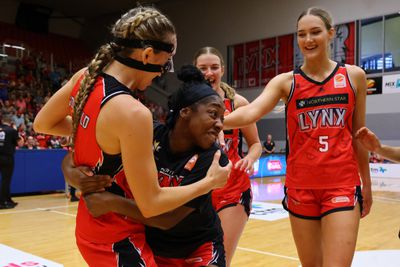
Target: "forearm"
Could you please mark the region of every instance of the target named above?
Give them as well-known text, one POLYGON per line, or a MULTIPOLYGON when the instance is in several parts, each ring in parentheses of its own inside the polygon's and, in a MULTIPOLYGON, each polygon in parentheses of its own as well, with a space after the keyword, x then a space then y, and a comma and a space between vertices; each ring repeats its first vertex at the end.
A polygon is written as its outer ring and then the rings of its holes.
POLYGON ((400 147, 391 147, 386 145, 382 145, 381 147, 376 150, 376 152, 385 158, 396 162, 400 162, 400 147))
POLYGON ((35 121, 34 124, 34 130, 37 132, 42 133, 59 136, 70 136, 72 133, 72 117, 68 116, 66 117, 56 124, 52 125, 46 125, 46 124, 39 121, 35 121))
POLYGON ((143 203, 141 210, 145 217, 151 217, 159 215, 165 213, 183 205, 193 199, 207 193, 211 190, 212 186, 209 179, 204 178, 198 182, 188 185, 176 187, 161 187, 158 193, 154 194, 156 197, 148 199, 149 203, 143 203))
POLYGON ((360 145, 356 139, 353 144, 356 155, 359 168, 359 172, 362 180, 363 186, 371 186, 371 181, 369 169, 369 157, 368 152, 361 144, 360 145))
POLYGON ((135 201, 121 197, 112 201, 111 208, 112 211, 119 214, 124 215, 134 220, 142 223, 149 226, 154 227, 165 230, 169 229, 173 227, 194 210, 184 206, 180 207, 175 210, 154 217, 146 218, 142 215, 135 201))
POLYGON ((224 122, 224 129, 231 129, 242 128, 247 126, 252 123, 254 123, 260 119, 262 115, 258 114, 253 110, 250 107, 250 105, 246 105, 238 108, 233 112, 225 117, 224 122))
POLYGON ((247 157, 248 157, 253 160, 254 163, 261 155, 262 151, 262 147, 260 143, 254 143, 249 147, 247 157))

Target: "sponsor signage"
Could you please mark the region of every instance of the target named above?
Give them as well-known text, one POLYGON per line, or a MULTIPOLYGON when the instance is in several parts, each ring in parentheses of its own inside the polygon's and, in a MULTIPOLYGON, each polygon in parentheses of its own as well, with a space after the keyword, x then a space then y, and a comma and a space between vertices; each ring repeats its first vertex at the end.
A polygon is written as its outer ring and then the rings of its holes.
POLYGON ((274 176, 282 176, 286 174, 286 158, 284 154, 271 154, 273 155, 268 155, 260 157, 254 164, 254 172, 251 178, 274 176))
POLYGON ((367 93, 368 95, 377 94, 382 94, 382 77, 369 77, 371 78, 367 78, 367 93))
POLYGON ((397 74, 393 75, 387 75, 383 76, 383 80, 382 84, 383 90, 383 94, 392 93, 400 93, 400 74, 397 74))
POLYGON ((0 267, 25 267, 29 266, 34 267, 63 267, 63 265, 33 255, 4 245, 0 244, 0 267))
POLYGON ((264 202, 253 202, 252 204, 252 208, 250 216, 250 219, 254 219, 268 221, 273 221, 281 219, 289 217, 288 216, 288 211, 284 210, 281 204, 268 203, 264 202))
POLYGON ((399 178, 400 176, 400 164, 386 164, 374 163, 370 163, 369 165, 370 169, 370 173, 371 177, 390 178, 399 178))

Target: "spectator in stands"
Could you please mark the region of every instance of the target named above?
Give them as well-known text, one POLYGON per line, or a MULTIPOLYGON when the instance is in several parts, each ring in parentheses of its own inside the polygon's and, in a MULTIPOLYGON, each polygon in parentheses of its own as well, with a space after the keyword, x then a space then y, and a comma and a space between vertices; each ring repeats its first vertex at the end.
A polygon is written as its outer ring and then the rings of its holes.
POLYGON ((60 149, 61 147, 59 139, 55 136, 50 136, 50 137, 47 141, 47 147, 51 149, 60 149))
POLYGON ((12 117, 13 120, 15 125, 17 128, 21 126, 20 125, 25 123, 25 120, 23 112, 22 112, 18 110, 12 117))
POLYGON ((275 143, 272 139, 272 135, 270 134, 267 135, 267 140, 263 142, 263 150, 266 154, 270 154, 274 153, 275 149, 275 143))
POLYGON ((39 149, 37 142, 33 136, 28 136, 26 140, 26 142, 24 146, 22 147, 23 149, 34 150, 39 149))

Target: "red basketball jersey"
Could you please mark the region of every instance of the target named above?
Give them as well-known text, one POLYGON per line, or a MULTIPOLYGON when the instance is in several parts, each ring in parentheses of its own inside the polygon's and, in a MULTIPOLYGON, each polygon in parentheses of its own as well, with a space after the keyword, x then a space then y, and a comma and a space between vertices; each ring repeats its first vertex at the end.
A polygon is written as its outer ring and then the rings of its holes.
MULTIPOLYGON (((249 175, 244 171, 232 171, 229 177, 227 182, 223 188, 215 189, 212 194, 214 199, 218 197, 221 198, 227 197, 230 195, 238 195, 237 199, 240 199, 241 194, 250 188, 250 182, 249 175)), ((225 144, 224 151, 228 156, 229 160, 232 162, 233 166, 242 158, 242 135, 239 129, 233 129, 229 130, 224 130, 224 134, 225 144)), ((234 110, 234 101, 225 97, 224 102, 226 110, 225 111, 225 116, 234 110)))
POLYGON ((304 189, 333 188, 345 186, 360 185, 357 162, 352 144, 352 123, 355 106, 355 93, 347 73, 346 67, 338 63, 333 72, 322 82, 315 81, 310 78, 299 68, 293 71, 294 78, 286 109, 287 145, 288 152, 287 163, 286 186, 291 188, 304 189))
MULTIPOLYGON (((82 165, 91 167, 95 174, 107 174, 114 178, 112 186, 106 190, 127 198, 133 198, 123 170, 121 155, 109 155, 102 151, 97 142, 96 137, 96 126, 97 120, 101 107, 114 96, 122 94, 130 94, 130 90, 120 83, 113 77, 103 73, 96 80, 93 90, 89 96, 83 111, 77 131, 75 140, 74 159, 76 166, 82 165)), ((76 230, 77 234, 89 241, 96 242, 116 242, 125 238, 136 231, 144 232, 144 225, 133 222, 130 218, 114 213, 108 213, 97 218, 92 217, 88 211, 83 200, 81 200, 78 207, 76 230)), ((75 86, 71 94, 70 103, 71 111, 73 111, 75 97, 79 89, 82 77, 75 86)))
MULTIPOLYGON (((227 154, 229 159, 234 164, 241 159, 242 153, 242 147, 241 149, 242 141, 242 137, 239 129, 232 129, 228 130, 224 130, 225 147, 224 150, 227 154)), ((225 111, 225 115, 229 114, 230 113, 234 110, 234 101, 228 98, 224 98, 224 104, 226 109, 225 111)))

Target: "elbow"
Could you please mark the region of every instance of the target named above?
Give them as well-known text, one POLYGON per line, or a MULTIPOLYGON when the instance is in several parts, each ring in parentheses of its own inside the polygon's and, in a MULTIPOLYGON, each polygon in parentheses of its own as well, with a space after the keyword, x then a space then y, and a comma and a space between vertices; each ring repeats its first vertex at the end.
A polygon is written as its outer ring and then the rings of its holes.
POLYGON ((144 205, 144 207, 141 207, 140 210, 144 218, 147 218, 145 219, 159 215, 159 213, 157 213, 157 210, 150 207, 150 205, 144 205))
POLYGON ((38 133, 46 133, 46 131, 45 127, 42 126, 44 125, 38 117, 37 116, 34 120, 33 124, 32 125, 34 131, 38 133))
POLYGON ((38 119, 35 119, 32 126, 34 131, 38 133, 41 133, 42 131, 41 126, 40 128, 40 123, 36 120, 38 119))

